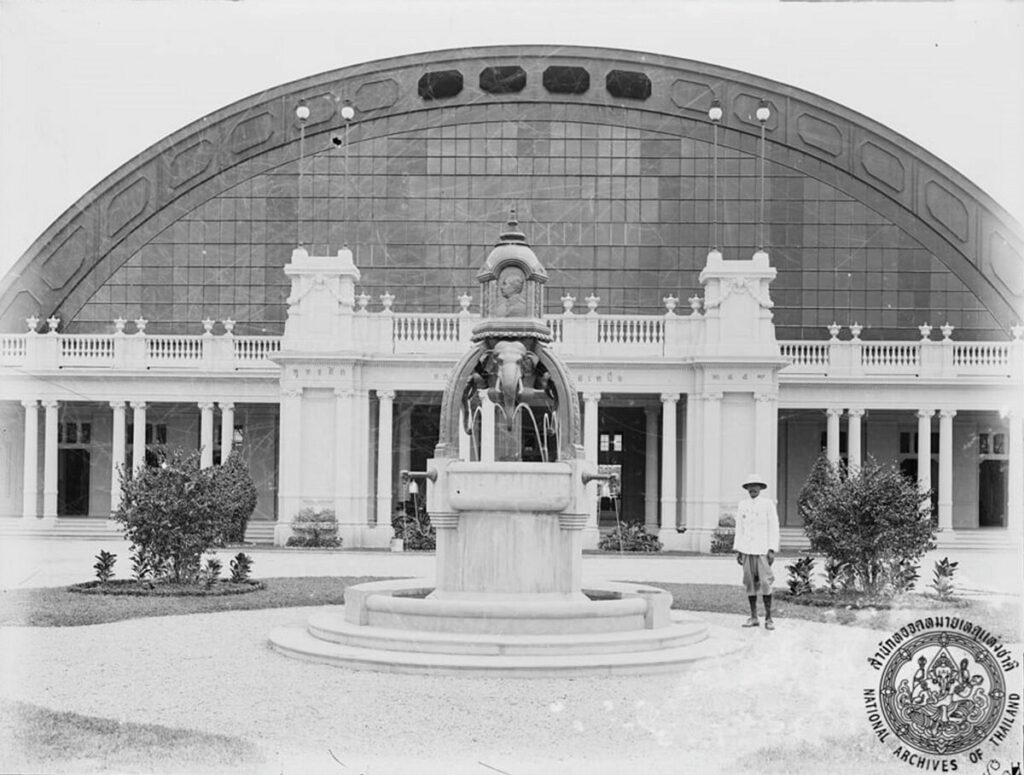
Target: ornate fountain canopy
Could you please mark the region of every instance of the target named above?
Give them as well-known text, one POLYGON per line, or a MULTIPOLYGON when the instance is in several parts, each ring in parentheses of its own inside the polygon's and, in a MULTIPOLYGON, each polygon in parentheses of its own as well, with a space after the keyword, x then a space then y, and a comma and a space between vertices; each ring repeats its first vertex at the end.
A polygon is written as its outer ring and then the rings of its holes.
POLYGON ((481 284, 482 320, 473 330, 473 341, 498 338, 532 338, 547 342, 551 341, 551 333, 542 319, 544 308, 544 286, 548 279, 546 271, 529 245, 524 234, 518 228, 514 207, 508 224, 477 275, 477 281, 481 284))

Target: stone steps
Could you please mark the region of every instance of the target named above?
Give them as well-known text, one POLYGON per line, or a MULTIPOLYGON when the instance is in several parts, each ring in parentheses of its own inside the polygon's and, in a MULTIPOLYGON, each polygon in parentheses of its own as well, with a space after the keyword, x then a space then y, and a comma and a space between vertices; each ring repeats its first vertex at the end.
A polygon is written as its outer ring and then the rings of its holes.
MULTIPOLYGON (((394 650, 372 646, 372 633, 364 646, 341 643, 316 637, 308 628, 277 628, 269 634, 269 644, 272 649, 293 658, 354 669, 411 674, 540 678, 594 675, 630 675, 681 671, 739 654, 748 644, 734 633, 723 628, 703 626, 703 637, 695 642, 685 642, 686 638, 696 633, 683 621, 682 643, 614 653, 584 650, 574 653, 546 653, 538 640, 534 653, 444 653, 428 650, 394 650)), ((425 643, 438 641, 425 637, 435 633, 414 633, 425 643)), ((570 636, 579 642, 580 635, 570 636)), ((465 638, 464 644, 475 639, 465 638)), ((662 629, 674 629, 677 624, 662 629)))

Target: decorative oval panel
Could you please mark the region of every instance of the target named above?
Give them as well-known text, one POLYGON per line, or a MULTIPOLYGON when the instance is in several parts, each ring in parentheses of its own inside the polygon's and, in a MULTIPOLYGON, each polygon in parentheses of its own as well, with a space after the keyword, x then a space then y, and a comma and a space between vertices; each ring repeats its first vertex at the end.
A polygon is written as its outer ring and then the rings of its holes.
POLYGON ((78 226, 72 230, 70 234, 54 248, 52 252, 43 262, 43 275, 48 285, 55 290, 62 289, 83 265, 87 252, 88 235, 84 227, 78 226))
POLYGON ((875 180, 883 184, 893 191, 899 193, 903 192, 906 186, 906 170, 901 160, 894 154, 872 142, 868 141, 863 144, 860 152, 862 165, 866 174, 875 180))
POLYGON ((169 166, 169 183, 172 188, 177 188, 187 183, 202 173, 210 166, 215 154, 215 145, 207 139, 202 139, 185 148, 171 158, 169 166))
POLYGON ((676 79, 671 86, 671 100, 677 107, 702 112, 706 112, 710 106, 715 96, 714 92, 708 84, 684 79, 676 79))
POLYGON ((994 274, 1006 287, 1012 294, 1019 297, 1024 295, 1024 257, 997 231, 993 231, 990 240, 991 267, 994 274))
POLYGON ((230 134, 228 144, 231 151, 236 154, 241 154, 266 142, 273 136, 273 116, 269 111, 265 111, 245 119, 235 125, 230 134))
POLYGON ((361 112, 368 112, 383 109, 391 106, 397 102, 399 95, 399 84, 393 79, 387 79, 377 80, 362 84, 355 92, 354 107, 361 112))
POLYGON ((935 181, 929 181, 925 187, 925 200, 927 208, 930 214, 962 242, 966 242, 969 235, 969 215, 966 207, 960 198, 943 186, 935 181))
POLYGON ((833 123, 807 113, 802 113, 797 120, 797 134, 806 145, 824 152, 834 157, 838 157, 844 150, 843 134, 839 127, 833 123))
POLYGON ((140 178, 111 198, 106 210, 106 236, 113 237, 144 211, 149 199, 150 182, 145 178, 140 178))

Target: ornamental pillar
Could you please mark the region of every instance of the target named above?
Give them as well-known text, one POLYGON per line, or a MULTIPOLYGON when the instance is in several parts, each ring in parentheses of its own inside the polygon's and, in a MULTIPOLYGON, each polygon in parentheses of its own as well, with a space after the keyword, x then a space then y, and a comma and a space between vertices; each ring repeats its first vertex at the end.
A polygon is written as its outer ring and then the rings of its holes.
MULTIPOLYGON (((601 396, 601 392, 588 392, 583 394, 584 402, 584 452, 585 459, 596 470, 598 463, 598 419, 599 403, 601 396)), ((599 529, 597 515, 597 483, 593 481, 586 485, 586 494, 587 520, 583 535, 583 542, 584 548, 591 549, 596 548, 599 538, 599 529)))
POLYGON ((953 492, 953 418, 956 414, 955 410, 942 408, 939 412, 939 445, 938 498, 938 524, 939 530, 946 531, 952 530, 953 492))
POLYGON ((861 422, 865 413, 864 409, 850 408, 847 412, 848 463, 848 469, 851 474, 860 470, 862 459, 861 437, 862 433, 861 422))
POLYGON ((213 447, 213 425, 214 417, 213 412, 214 406, 214 402, 200 402, 198 406, 200 410, 200 464, 201 468, 207 468, 213 465, 214 452, 213 447))
POLYGON ((224 464, 230 456, 233 447, 234 429, 234 404, 231 402, 222 402, 219 404, 221 412, 221 447, 220 464, 224 464))
POLYGON ((377 390, 378 406, 377 474, 376 493, 376 517, 378 525, 390 525, 393 508, 392 501, 392 490, 393 406, 395 390, 377 390))
MULTIPOLYGON (((718 523, 721 507, 721 474, 723 466, 721 414, 723 393, 719 391, 705 392, 702 397, 704 419, 703 428, 704 433, 703 442, 706 462, 703 466, 704 506, 700 525, 709 537, 718 523)), ((702 543, 700 551, 708 551, 710 544, 710 537, 704 542, 704 536, 696 536, 702 543)))
POLYGON ((44 449, 43 519, 55 519, 57 515, 58 491, 58 436, 59 402, 55 400, 43 401, 45 412, 44 449))
POLYGON ((661 475, 661 503, 660 524, 661 530, 667 536, 676 533, 677 492, 676 459, 676 445, 677 405, 680 393, 663 393, 660 397, 662 404, 662 441, 661 458, 662 462, 661 475))
POLYGON ((494 462, 495 458, 496 432, 495 427, 495 405, 490 399, 486 390, 480 390, 481 431, 480 462, 494 462))
POLYGON ((656 533, 659 527, 658 512, 659 493, 658 492, 658 409, 653 406, 646 406, 645 411, 645 521, 645 527, 649 533, 656 533))
POLYGON ((931 420, 934 410, 921 410, 917 411, 918 423, 918 484, 920 493, 926 493, 931 490, 932 485, 931 478, 931 420))
POLYGON ((111 476, 110 497, 110 514, 116 513, 121 503, 121 481, 126 459, 126 409, 124 401, 113 401, 109 404, 112 410, 111 476))
POLYGON ((38 400, 26 400, 21 402, 25 410, 23 469, 23 503, 22 516, 26 519, 34 519, 38 517, 38 400))
POLYGON ((841 458, 840 451, 840 417, 842 413, 842 409, 833 407, 826 410, 827 418, 826 441, 826 457, 830 464, 834 467, 838 466, 841 458))
POLYGON ((145 437, 147 404, 143 401, 130 403, 133 410, 132 468, 133 473, 138 473, 145 467, 146 463, 145 459, 146 447, 145 437))

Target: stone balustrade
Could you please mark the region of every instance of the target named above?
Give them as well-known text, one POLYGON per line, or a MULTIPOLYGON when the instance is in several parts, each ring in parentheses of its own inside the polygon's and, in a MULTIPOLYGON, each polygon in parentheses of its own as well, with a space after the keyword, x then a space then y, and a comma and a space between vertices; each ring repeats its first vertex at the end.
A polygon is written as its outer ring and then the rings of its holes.
MULTIPOLYGON (((281 337, 206 333, 198 335, 152 335, 142 331, 131 334, 67 334, 54 332, 0 335, 0 366, 13 366, 32 373, 68 369, 107 369, 117 371, 190 370, 203 373, 277 369, 272 360, 281 348, 281 337)), ((1024 378, 1024 337, 1002 342, 958 342, 947 336, 943 339, 891 342, 833 338, 825 341, 779 341, 781 355, 791 362, 782 372, 783 378, 844 377, 950 378, 963 377, 1024 378)), ((600 358, 604 360, 691 357, 699 353, 704 318, 701 314, 648 316, 567 313, 546 318, 553 335, 552 346, 567 360, 600 358)), ((354 351, 367 355, 434 355, 455 359, 466 349, 479 315, 468 313, 396 313, 389 310, 376 313, 361 311, 354 314, 354 351)))

